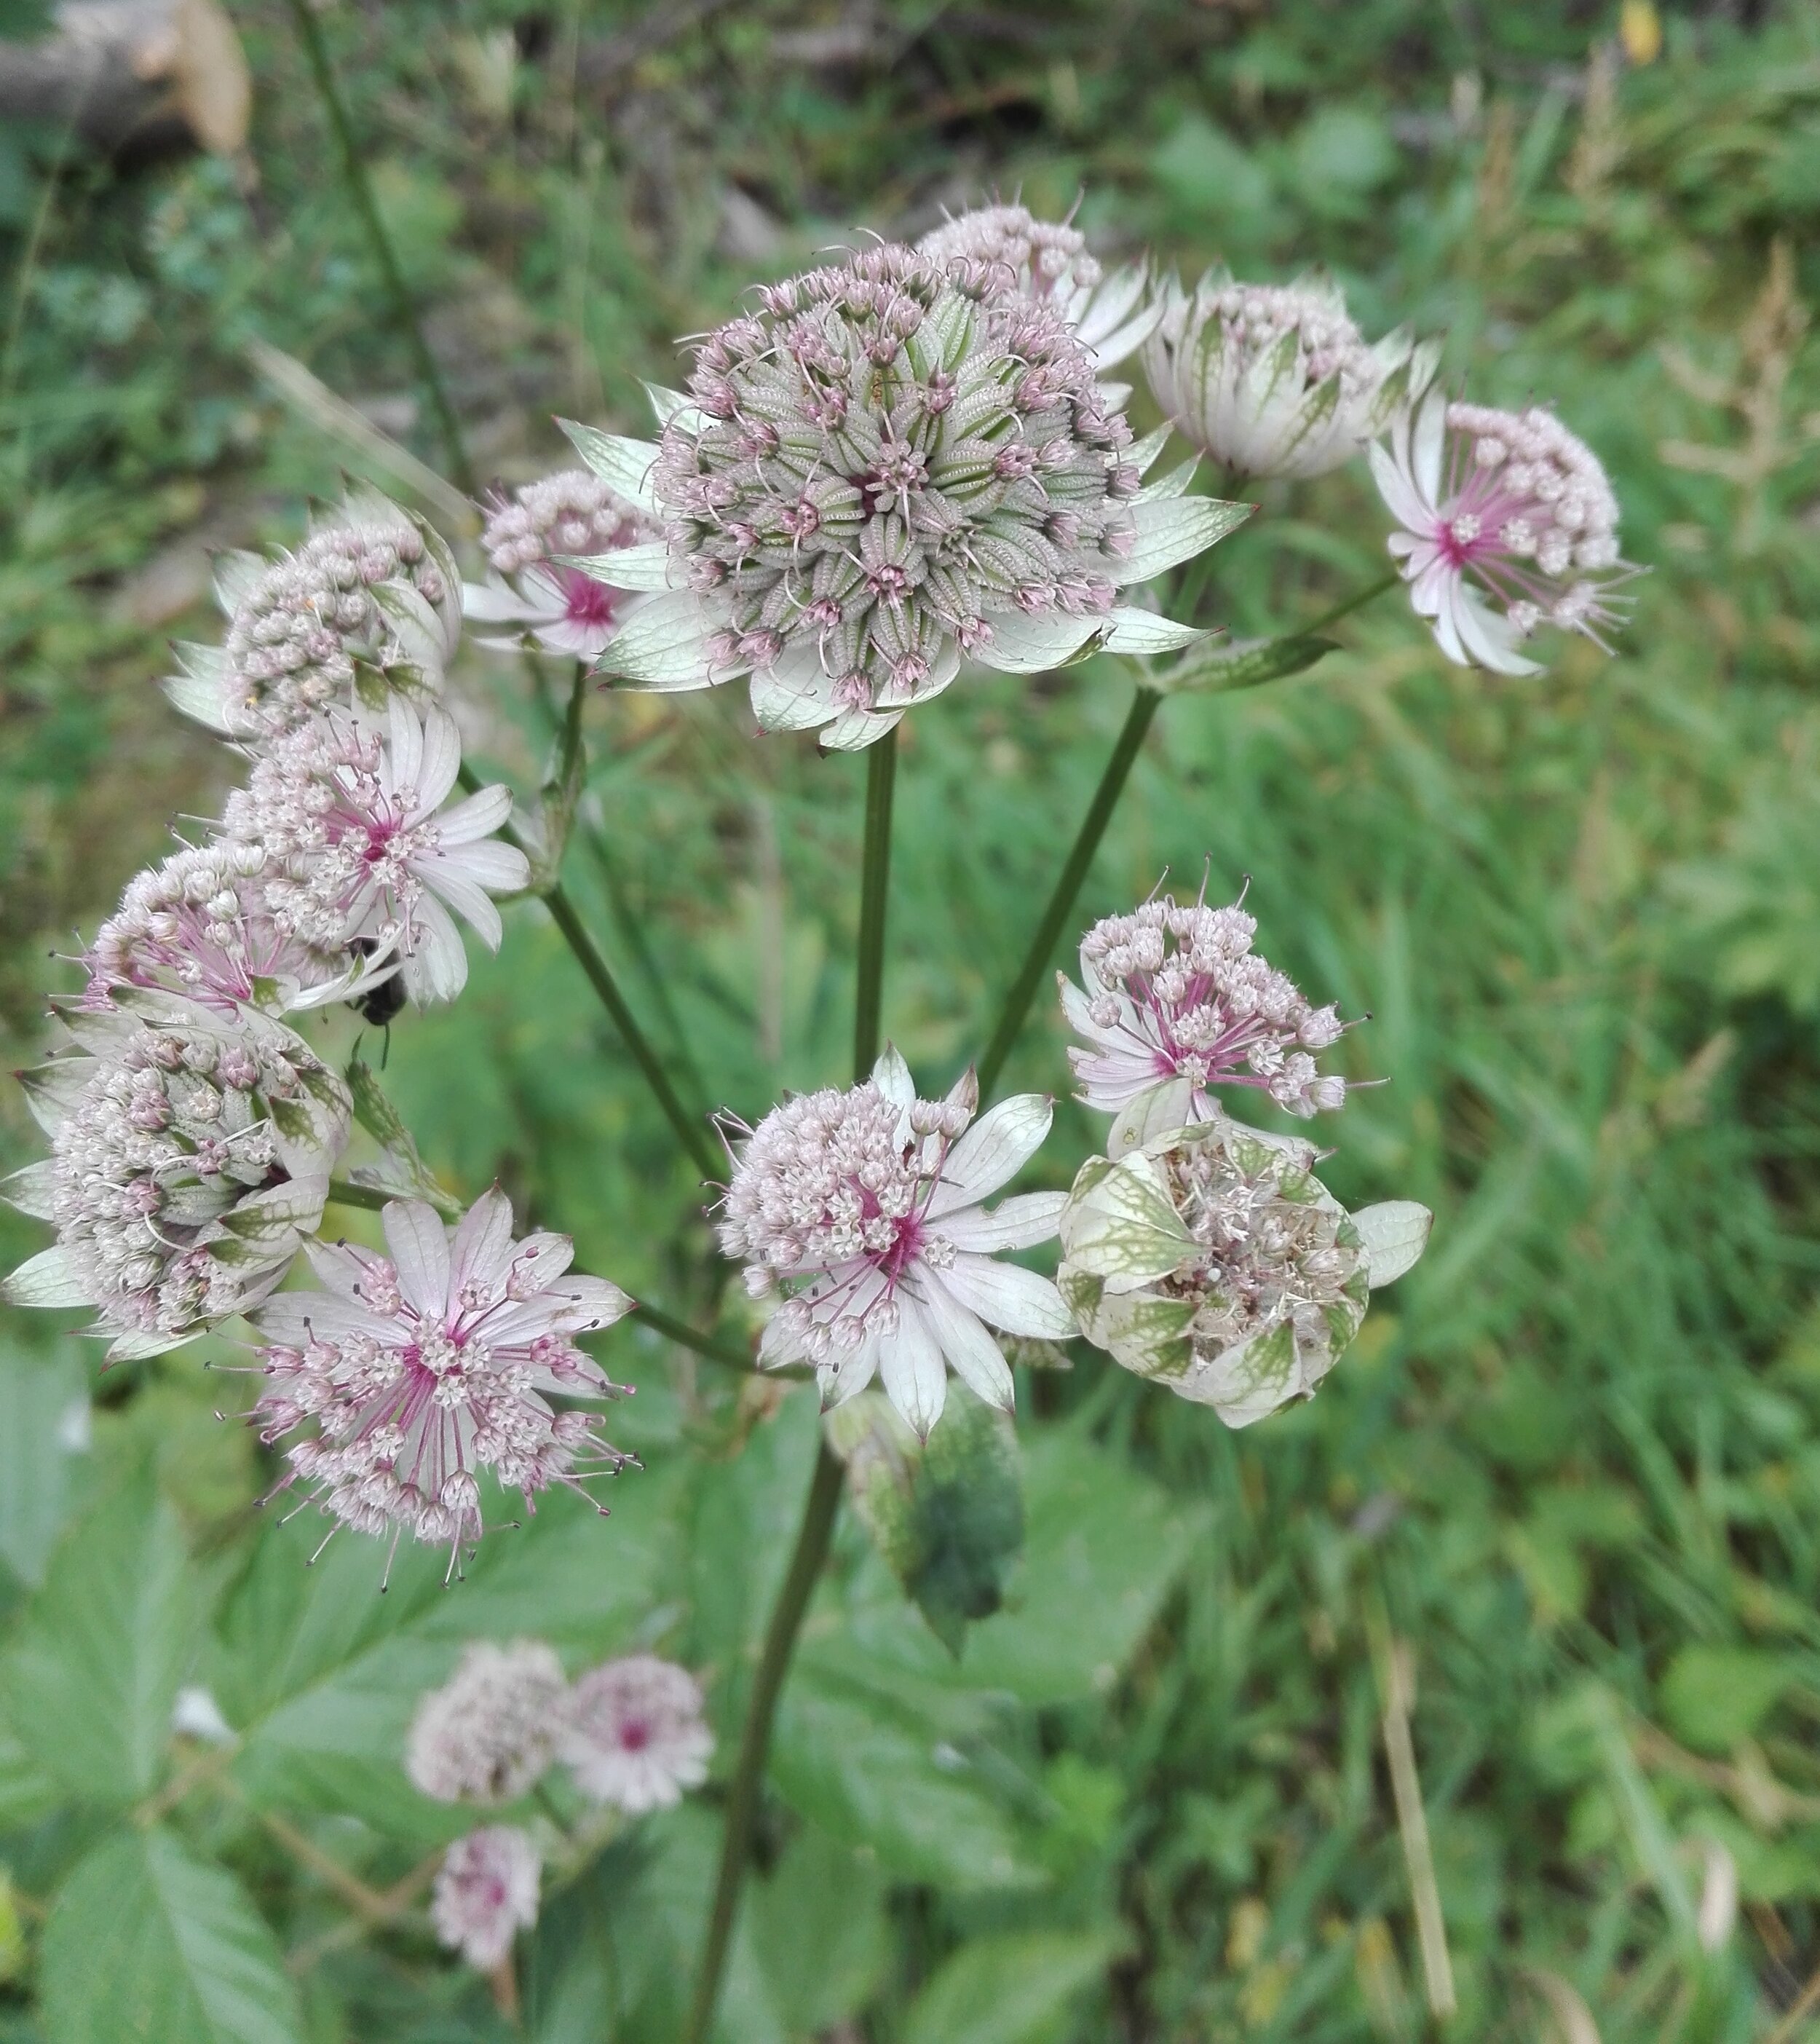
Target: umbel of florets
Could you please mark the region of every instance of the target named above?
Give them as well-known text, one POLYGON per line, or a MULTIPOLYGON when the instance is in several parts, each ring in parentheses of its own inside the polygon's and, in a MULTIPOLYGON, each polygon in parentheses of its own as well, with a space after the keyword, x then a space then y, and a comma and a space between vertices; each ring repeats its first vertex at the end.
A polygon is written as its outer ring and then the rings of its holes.
POLYGON ((750 672, 758 720, 770 728, 827 728, 824 743, 848 747, 866 744, 953 680, 963 651, 993 665, 1001 638, 1019 646, 1031 623, 1054 626, 1071 652, 1112 609, 1121 563, 1131 550, 1138 472, 1125 458, 1131 431, 1096 386, 1094 361, 1057 313, 1027 300, 965 286, 913 251, 886 246, 758 292, 758 311, 720 328, 699 348, 687 406, 666 425, 653 482, 669 530, 672 582, 685 582, 705 614, 706 681, 750 672))
POLYGON ((605 1662, 578 1677, 564 1702, 557 1739, 557 1756, 570 1767, 578 1790, 589 1799, 635 1815, 678 1804, 683 1792, 704 1782, 715 1741, 704 1719, 701 1688, 686 1669, 651 1654, 633 1654, 605 1662))
POLYGON ((528 1792, 551 1762, 565 1690, 563 1672, 554 1650, 540 1641, 518 1640, 501 1646, 486 1641, 470 1643, 447 1683, 424 1696, 414 1716, 406 1744, 406 1773, 421 1792, 439 1800, 497 1805, 509 1803, 528 1792))
POLYGON ((271 563, 252 554, 225 555, 217 566, 217 592, 231 621, 224 647, 179 646, 185 672, 165 684, 176 706, 223 734, 260 742, 295 729, 327 709, 359 701, 379 709, 394 690, 428 695, 440 687, 443 667, 459 643, 461 627, 461 584, 451 555, 433 529, 371 491, 353 495, 344 520, 313 532, 298 550, 271 563))
POLYGON ((491 1972, 507 1960, 517 1931, 535 1924, 538 1911, 541 1865, 537 1845, 528 1833, 515 1826, 488 1826, 475 1830, 450 1845, 435 1881, 429 1911, 439 1941, 482 1972, 491 1972))
POLYGON ((1229 1426, 1245 1426, 1293 1399, 1311 1396, 1363 1323, 1369 1289, 1403 1274, 1422 1253, 1432 1216, 1413 1202, 1388 1202, 1350 1216, 1313 1174, 1318 1155, 1306 1142, 1265 1135, 1224 1117, 1162 1134, 1118 1160, 1090 1159, 1078 1174, 1060 1221, 1063 1257, 1056 1281, 1087 1337, 1136 1374, 1161 1381, 1188 1400, 1212 1406, 1229 1426))
POLYGON ((463 587, 464 613, 472 620, 520 625, 551 651, 585 659, 598 655, 637 597, 612 582, 609 569, 577 565, 659 541, 662 529, 655 520, 587 470, 568 470, 525 485, 495 507, 481 540, 493 575, 488 583, 463 587))
POLYGON ((159 1354, 258 1304, 280 1280, 304 1237, 319 1224, 333 1162, 346 1139, 351 1109, 345 1085, 298 1036, 276 1020, 248 1010, 232 1018, 167 994, 121 988, 107 1008, 63 1011, 74 1051, 25 1078, 29 1097, 52 1139, 52 1157, 8 1181, 8 1197, 25 1211, 56 1223, 58 1243, 15 1271, 5 1291, 16 1304, 96 1308, 95 1332, 115 1337, 109 1358, 159 1354))
POLYGON ((1144 347, 1142 362, 1157 404, 1185 436, 1233 472, 1247 477, 1306 478, 1330 471, 1361 451, 1407 386, 1411 348, 1407 336, 1396 334, 1374 346, 1366 344, 1332 280, 1311 275, 1286 286, 1238 282, 1222 270, 1205 275, 1191 294, 1173 279, 1162 289, 1160 322, 1144 347))

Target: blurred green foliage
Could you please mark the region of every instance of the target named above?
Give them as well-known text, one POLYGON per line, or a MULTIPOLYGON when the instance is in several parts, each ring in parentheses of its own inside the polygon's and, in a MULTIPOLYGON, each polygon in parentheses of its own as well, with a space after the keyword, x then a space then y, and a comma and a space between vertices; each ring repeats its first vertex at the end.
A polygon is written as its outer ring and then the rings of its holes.
MULTIPOLYGON (((1019 1370, 1024 1548, 957 1661, 905 1602, 862 1528, 847 1524, 782 1711, 762 1877, 751 1891, 721 2034, 739 2043, 1063 2044, 1066 2039, 1765 2038, 1820 1962, 1820 10, 1667 6, 1653 62, 1629 67, 1617 9, 1415 0, 528 7, 507 0, 330 6, 324 24, 482 472, 517 478, 563 458, 551 413, 644 424, 639 380, 674 378, 673 337, 726 317, 740 290, 865 229, 908 233, 995 189, 1081 218, 1107 252, 1338 273, 1366 328, 1444 334, 1449 372, 1491 402, 1556 403, 1612 471, 1628 551, 1652 569, 1618 659, 1574 644, 1534 682, 1447 670, 1395 597, 1304 676, 1165 707, 1090 880, 1081 921, 1143 894, 1250 874, 1261 947, 1369 1027, 1346 1039, 1353 1078, 1377 1077, 1329 1135, 1335 1190, 1421 1198, 1439 1217, 1428 1258, 1372 1316, 1318 1403, 1229 1434, 1082 1351, 1071 1371, 1019 1370), (1431 2027, 1365 1616, 1380 1599, 1415 1673, 1412 1733, 1460 2013, 1431 2027)), ((573 1666, 631 1643, 704 1669, 725 1754, 813 1444, 802 1392, 742 1390, 629 1323, 602 1358, 639 1388, 618 1435, 648 1470, 616 1485, 605 1525, 559 1500, 443 1590, 440 1562, 373 1550, 252 1508, 275 1472, 195 1351, 96 1378, 91 1350, 10 1316, 0 1370, 0 2038, 114 2044, 142 2010, 156 2042, 495 2039, 485 1986, 438 1957, 412 1872, 459 1821, 417 1796, 397 1765, 416 1696, 451 1667, 462 1639, 548 1636, 573 1666), (231 1749, 169 1735, 180 1686, 205 1683, 237 1735, 231 1749), (330 1860, 374 1893, 407 1884, 390 1928, 355 1935, 330 1860)), ((213 812, 234 765, 152 686, 167 635, 206 636, 209 548, 294 538, 306 501, 368 459, 285 404, 248 365, 262 338, 440 462, 282 9, 236 15, 259 90, 249 159, 106 165, 38 131, 0 136, 0 225, 12 261, 0 384, 0 1011, 17 1062, 36 1048, 46 984, 171 820, 213 812)), ((802 743, 753 739, 739 694, 604 700, 568 874, 700 1105, 761 1112, 781 1089, 843 1074, 862 776, 802 743)), ((539 910, 510 915, 498 962, 447 1012, 393 1032, 386 1081, 438 1173, 470 1195, 496 1177, 586 1266, 705 1318, 697 1190, 539 910)), ((1127 682, 1092 663, 958 690, 905 728, 885 991, 887 1025, 922 1078, 945 1086, 989 1031, 998 997, 1126 708, 1127 682)), ((523 1962, 524 2025, 543 2044, 668 2039, 679 2023, 712 1865, 712 1801, 651 1821, 550 1900, 523 1962)), ((1377 571, 1384 522, 1361 471, 1264 501, 1214 558, 1235 635, 1292 628, 1377 571)), ((534 785, 548 732, 516 665, 476 653, 459 678, 476 751, 534 785)), ((1012 1077, 1065 1091, 1059 1017, 1032 1024, 1012 1077)), ((1039 1169, 1062 1183, 1096 1130, 1069 1105, 1039 1169)), ((0 1112, 21 1161, 36 1142, 15 1093, 0 1112)))

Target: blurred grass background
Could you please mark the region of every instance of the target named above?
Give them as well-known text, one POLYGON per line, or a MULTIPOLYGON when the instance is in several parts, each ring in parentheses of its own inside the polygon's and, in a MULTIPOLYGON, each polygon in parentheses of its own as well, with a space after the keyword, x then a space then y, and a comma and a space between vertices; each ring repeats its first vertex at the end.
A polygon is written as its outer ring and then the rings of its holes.
MULTIPOLYGON (((1321 1399, 1240 1437, 1096 1362, 1019 1381, 1026 1442, 1092 1433, 1111 1500, 1130 1469, 1165 1486, 1186 1563, 1131 1665, 1106 1694, 1028 1712, 1020 1762, 1040 1784, 1050 1885, 998 1901, 900 1878, 850 2038, 1399 2039, 1430 2032, 1411 1878, 1377 1724, 1388 1691, 1407 1699, 1462 2036, 1633 2043, 1820 2037, 1809 1980, 1820 1966, 1820 373, 1807 309, 1820 284, 1820 7, 1342 0, 854 0, 527 6, 512 0, 340 0, 321 19, 479 472, 518 481, 563 461, 552 413, 645 430, 639 378, 676 381, 675 337, 726 317, 742 288, 868 229, 905 236, 995 191, 1081 219, 1100 250, 1274 277, 1330 265, 1369 332, 1403 322, 1446 336, 1448 371, 1490 402, 1552 402, 1609 464, 1644 581, 1617 659, 1576 642, 1534 683, 1450 670, 1394 597, 1347 621, 1344 647, 1304 678, 1250 696, 1166 705, 1089 885, 1081 920, 1143 896, 1163 869, 1224 897, 1248 874, 1268 955, 1370 1025, 1345 1039, 1350 1074, 1387 1079, 1325 1125, 1342 1197, 1419 1197, 1439 1215, 1427 1261, 1384 1300, 1321 1399), (1110 1973, 1014 2027, 966 2027, 997 1994, 989 1973, 899 2026, 962 1933, 985 1923, 1027 1940, 1109 1924, 1110 1973)), ((13 1063, 36 1053, 47 984, 180 814, 212 814, 233 763, 157 694, 168 636, 212 636, 208 550, 291 540, 347 467, 405 486, 275 389, 249 351, 280 348, 430 465, 443 465, 282 6, 234 0, 257 91, 247 155, 103 163, 54 129, 0 133, 0 229, 10 262, 0 382, 0 1023, 13 1063)), ((569 874, 690 1097, 756 1115, 783 1089, 839 1077, 849 1019, 861 774, 793 739, 753 740, 740 694, 597 701, 590 838, 569 874)), ((493 1178, 632 1290, 701 1303, 689 1174, 545 919, 524 908, 455 1009, 394 1030, 387 1080, 434 1164, 470 1193, 493 1178)), ((1127 682, 1094 662, 1040 682, 973 681, 904 728, 885 1025, 930 1084, 973 1055, 1127 706, 1127 682)), ((207 1566, 232 1573, 260 1476, 186 1355, 95 1382, 91 1352, 13 1315, 0 1325, 0 1607, 27 1596, 83 1495, 149 1444, 207 1566)), ((1281 492, 1215 558, 1219 605, 1237 632, 1289 628, 1377 571, 1385 524, 1361 470, 1281 492)), ((459 688, 472 748, 532 784, 544 734, 516 665, 470 652, 459 688)), ((677 1376, 657 1435, 731 1457, 754 1413, 652 1347, 635 1376, 677 1376)), ((343 1988, 324 2037, 453 2037, 367 1981, 343 1988)), ((1060 1018, 1043 1008, 1010 1077, 1062 1090, 1060 1018)), ((1096 1132, 1069 1107, 1048 1155, 1058 1183, 1096 1132)), ((0 1131, 15 1162, 36 1145, 13 1090, 0 1131)), ((36 1243, 29 1224, 6 1222, 6 1261, 36 1243)))

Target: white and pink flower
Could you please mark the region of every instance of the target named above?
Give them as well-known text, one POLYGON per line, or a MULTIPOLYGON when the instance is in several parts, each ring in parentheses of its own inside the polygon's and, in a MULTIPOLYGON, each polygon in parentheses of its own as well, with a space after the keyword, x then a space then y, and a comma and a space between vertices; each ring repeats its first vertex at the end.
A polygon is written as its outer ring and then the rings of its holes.
POLYGON ((556 1739, 556 1756, 570 1767, 578 1790, 590 1800, 635 1815, 676 1804, 684 1792, 704 1782, 715 1740, 704 1719, 701 1686, 687 1669, 655 1656, 639 1654, 609 1661, 578 1677, 566 1700, 556 1739))
MULTIPOLYGON (((591 660, 601 652, 639 595, 613 584, 609 574, 593 573, 576 563, 660 540, 662 531, 659 523, 586 470, 565 471, 521 487, 493 510, 481 540, 493 574, 486 583, 463 586, 463 612, 471 621, 519 627, 552 653, 591 660)), ((491 643, 516 646, 518 636, 491 643)))
POLYGON ((506 1961, 518 1930, 531 1928, 538 1915, 541 1866, 536 1844, 528 1834, 516 1827, 497 1826, 478 1828, 449 1846, 434 1883, 430 1914, 439 1940, 481 1972, 491 1973, 506 1961))
POLYGON ((1548 410, 1533 405, 1519 413, 1450 400, 1432 386, 1418 405, 1404 408, 1392 421, 1387 441, 1370 448, 1372 471, 1382 498, 1402 528, 1388 540, 1418 614, 1430 622, 1438 646, 1449 661, 1516 676, 1544 671, 1519 647, 1543 624, 1583 635, 1609 654, 1607 635, 1621 623, 1626 606, 1611 592, 1638 571, 1618 554, 1618 505, 1597 456, 1548 410))
POLYGON ((942 1102, 920 1100, 901 1055, 889 1047, 865 1083, 800 1096, 774 1109, 739 1145, 719 1226, 724 1253, 747 1264, 748 1287, 756 1297, 781 1289, 785 1301, 766 1327, 758 1360, 770 1368, 805 1360, 816 1366, 826 1406, 844 1401, 877 1377, 910 1427, 925 1439, 943 1411, 949 1367, 988 1403, 1008 1411, 1014 1400, 1012 1375, 995 1333, 1062 1339, 1075 1329, 1050 1280, 995 1258, 995 1251, 1031 1247, 1054 1235, 1063 1196, 1044 1192, 1008 1198, 989 1212, 982 1202, 1012 1178, 1042 1143, 1052 1121, 1052 1101, 1036 1094, 1008 1098, 974 1121, 978 1088, 970 1070, 942 1102))
POLYGON ((303 1481, 328 1515, 365 1533, 409 1531, 418 1541, 451 1546, 452 1559, 482 1535, 482 1476, 521 1492, 530 1510, 539 1492, 560 1483, 586 1495, 586 1482, 633 1462, 600 1438, 601 1416, 550 1402, 624 1395, 573 1338, 613 1324, 633 1304, 619 1287, 597 1278, 566 1275, 574 1251, 568 1237, 542 1232, 515 1241, 510 1203, 496 1188, 451 1228, 424 1202, 394 1201, 382 1212, 389 1257, 351 1244, 307 1243, 306 1254, 324 1290, 286 1292, 270 1300, 257 1316, 266 1384, 254 1412, 269 1443, 309 1426, 313 1430, 288 1450, 292 1482, 303 1481))

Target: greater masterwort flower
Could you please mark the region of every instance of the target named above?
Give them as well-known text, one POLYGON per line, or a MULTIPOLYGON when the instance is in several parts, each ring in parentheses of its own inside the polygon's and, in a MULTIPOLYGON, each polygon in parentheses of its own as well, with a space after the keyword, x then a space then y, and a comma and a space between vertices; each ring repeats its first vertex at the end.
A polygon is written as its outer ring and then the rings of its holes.
POLYGON ((343 521, 313 533, 297 551, 271 564, 256 554, 228 553, 217 563, 217 593, 231 621, 225 647, 179 646, 183 673, 166 682, 167 692, 179 709, 225 735, 263 740, 296 728, 328 707, 359 701, 378 709, 396 690, 418 695, 435 692, 461 637, 461 584, 453 557, 435 530, 371 490, 351 493, 343 521))
POLYGON ((1621 623, 1623 605, 1611 591, 1637 571, 1618 555, 1618 507, 1602 466, 1589 448, 1546 409, 1533 406, 1519 413, 1449 400, 1431 387, 1418 407, 1403 409, 1391 424, 1388 444, 1371 448, 1372 471, 1384 501, 1403 529, 1389 540, 1418 615, 1430 620, 1437 642, 1449 660, 1516 676, 1541 673, 1541 666, 1516 649, 1540 625, 1581 633, 1609 653, 1605 634, 1621 623))
POLYGON ((511 813, 510 790, 492 786, 443 809, 459 775, 461 747, 454 720, 436 705, 419 711, 394 698, 384 738, 355 716, 333 711, 275 740, 254 763, 248 786, 229 796, 221 828, 227 840, 262 855, 263 901, 275 920, 305 944, 325 950, 345 949, 358 940, 378 955, 397 955, 408 993, 417 1001, 451 998, 466 982, 467 954, 449 911, 453 909, 495 950, 502 930, 491 896, 523 889, 531 877, 524 853, 493 838, 511 813))
POLYGON ((947 1366, 984 1400, 1007 1410, 1014 1400, 1011 1373, 991 1328, 1019 1335, 1065 1338, 1073 1327, 1051 1281, 994 1259, 993 1251, 1030 1247, 1054 1235, 1062 1195, 1039 1193, 1008 1199, 989 1212, 981 1202, 1011 1179, 1040 1146, 1051 1124, 1052 1102, 1039 1095, 1005 1100, 974 1123, 978 1089, 970 1070, 943 1102, 920 1101, 901 1056, 889 1047, 866 1083, 801 1096, 774 1109, 739 1147, 718 1228, 724 1254, 747 1265, 747 1285, 757 1297, 780 1288, 786 1297, 766 1328, 758 1358, 767 1367, 806 1360, 816 1366, 826 1405, 843 1401, 878 1375, 890 1400, 918 1434, 926 1438, 944 1407, 947 1366))
POLYGON ((513 1826, 494 1826, 477 1829, 448 1846, 434 1883, 430 1914, 439 1940, 480 1971, 491 1973, 506 1960, 518 1930, 533 1926, 538 1914, 541 1865, 536 1844, 527 1832, 513 1826))
POLYGON ((225 843, 180 849, 158 866, 134 877, 114 914, 102 924, 83 962, 91 978, 84 1005, 105 1007, 113 989, 126 985, 179 993, 231 1016, 245 1006, 278 1014, 359 998, 396 971, 395 961, 311 943, 273 914, 266 898, 267 859, 259 847, 225 843))
POLYGON ((972 290, 1009 290, 1051 307, 1062 316, 1104 368, 1112 367, 1132 353, 1156 326, 1162 309, 1147 298, 1147 266, 1138 263, 1107 274, 1088 252, 1085 235, 1069 223, 1040 221, 1020 204, 985 206, 946 221, 923 238, 917 249, 972 290))
POLYGON ((1345 1029, 1334 1007, 1313 1008, 1292 982, 1251 950, 1257 921, 1238 903, 1215 909, 1164 896, 1093 924, 1081 941, 1080 988, 1058 974, 1062 1009, 1085 1045, 1068 1054, 1086 1104, 1121 1116, 1121 1128, 1171 1127, 1211 1118, 1220 1111, 1209 1089, 1227 1085, 1259 1089, 1292 1113, 1305 1116, 1342 1105, 1347 1089, 1342 1078, 1319 1074, 1312 1054, 1333 1045, 1345 1029))
POLYGON ((503 1646, 486 1641, 469 1643, 448 1682, 425 1695, 415 1713, 407 1742, 405 1766, 409 1779, 422 1792, 439 1800, 501 1804, 515 1800, 530 1789, 550 1765, 566 1682, 554 1650, 538 1641, 521 1639, 503 1646))
POLYGON ((494 577, 486 585, 464 586, 463 610, 470 620, 522 625, 552 652, 585 659, 597 657, 638 596, 612 584, 609 571, 589 572, 574 563, 659 541, 662 533, 659 522, 588 471, 570 469, 520 487, 489 517, 481 540, 494 577))
POLYGON ((1237 282, 1223 270, 1205 275, 1191 294, 1173 278, 1163 286, 1160 322, 1146 344, 1142 361, 1155 402, 1184 436, 1230 470, 1247 477, 1304 478, 1327 473, 1359 452, 1382 427, 1407 383, 1412 350, 1407 336, 1394 335, 1369 346, 1349 316, 1338 286, 1325 277, 1307 276, 1287 286, 1237 282))
POLYGON ((551 1398, 601 1399, 622 1394, 572 1337, 614 1324, 632 1304, 619 1287, 597 1278, 565 1276, 574 1251, 567 1237, 542 1232, 515 1242, 510 1203, 495 1189, 451 1230, 421 1201, 392 1201, 382 1212, 390 1258, 355 1246, 309 1243, 306 1254, 326 1290, 285 1292, 270 1300, 258 1316, 267 1382, 255 1411, 270 1443, 313 1422, 315 1431, 290 1448, 290 1477, 309 1484, 325 1512, 365 1533, 406 1529, 420 1541, 451 1545, 452 1560, 483 1532, 479 1477, 488 1470, 533 1507, 537 1492, 559 1482, 582 1493, 589 1476, 615 1473, 632 1461, 601 1439, 599 1415, 551 1406, 551 1398))
POLYGON ((702 1717, 703 1701, 699 1684, 685 1669, 654 1656, 639 1654, 610 1661, 579 1677, 566 1697, 557 1740, 557 1756, 571 1769, 577 1788, 588 1798, 633 1815, 674 1806, 684 1792, 705 1781, 714 1740, 702 1717))
POLYGON ((1424 1247, 1433 1216, 1412 1201, 1384 1202, 1349 1216, 1313 1174, 1318 1153, 1304 1141, 1270 1136, 1223 1118, 1161 1134, 1119 1159, 1091 1158, 1079 1172, 1059 1224, 1064 1253, 1057 1283, 1087 1337, 1135 1374, 1163 1382, 1184 1398, 1212 1407, 1229 1427, 1242 1427, 1315 1389, 1362 1324, 1369 1293, 1412 1266, 1424 1247))
POLYGON ((15 1271, 3 1289, 16 1304, 96 1307, 96 1333, 115 1336, 109 1359, 159 1354, 256 1304, 279 1282, 301 1240, 320 1221, 332 1166, 347 1136, 351 1107, 344 1084, 292 1030, 251 1011, 231 1019, 177 997, 124 987, 105 1009, 60 1010, 74 1048, 23 1079, 34 1112, 52 1139, 52 1156, 7 1181, 7 1197, 24 1212, 56 1223, 58 1242, 15 1271))
POLYGON ((1096 382, 1096 361, 1058 312, 1016 294, 957 283, 929 258, 889 245, 758 292, 759 310, 720 328, 700 347, 687 400, 670 413, 660 451, 607 439, 583 455, 647 482, 667 524, 670 590, 630 617, 603 655, 602 670, 658 689, 693 689, 749 673, 758 721, 769 729, 822 729, 825 747, 867 746, 954 678, 962 653, 1004 671, 1036 671, 1138 629, 1148 651, 1196 636, 1149 614, 1115 608, 1116 588, 1151 576, 1213 543, 1242 513, 1204 498, 1140 498, 1128 427, 1096 382))

